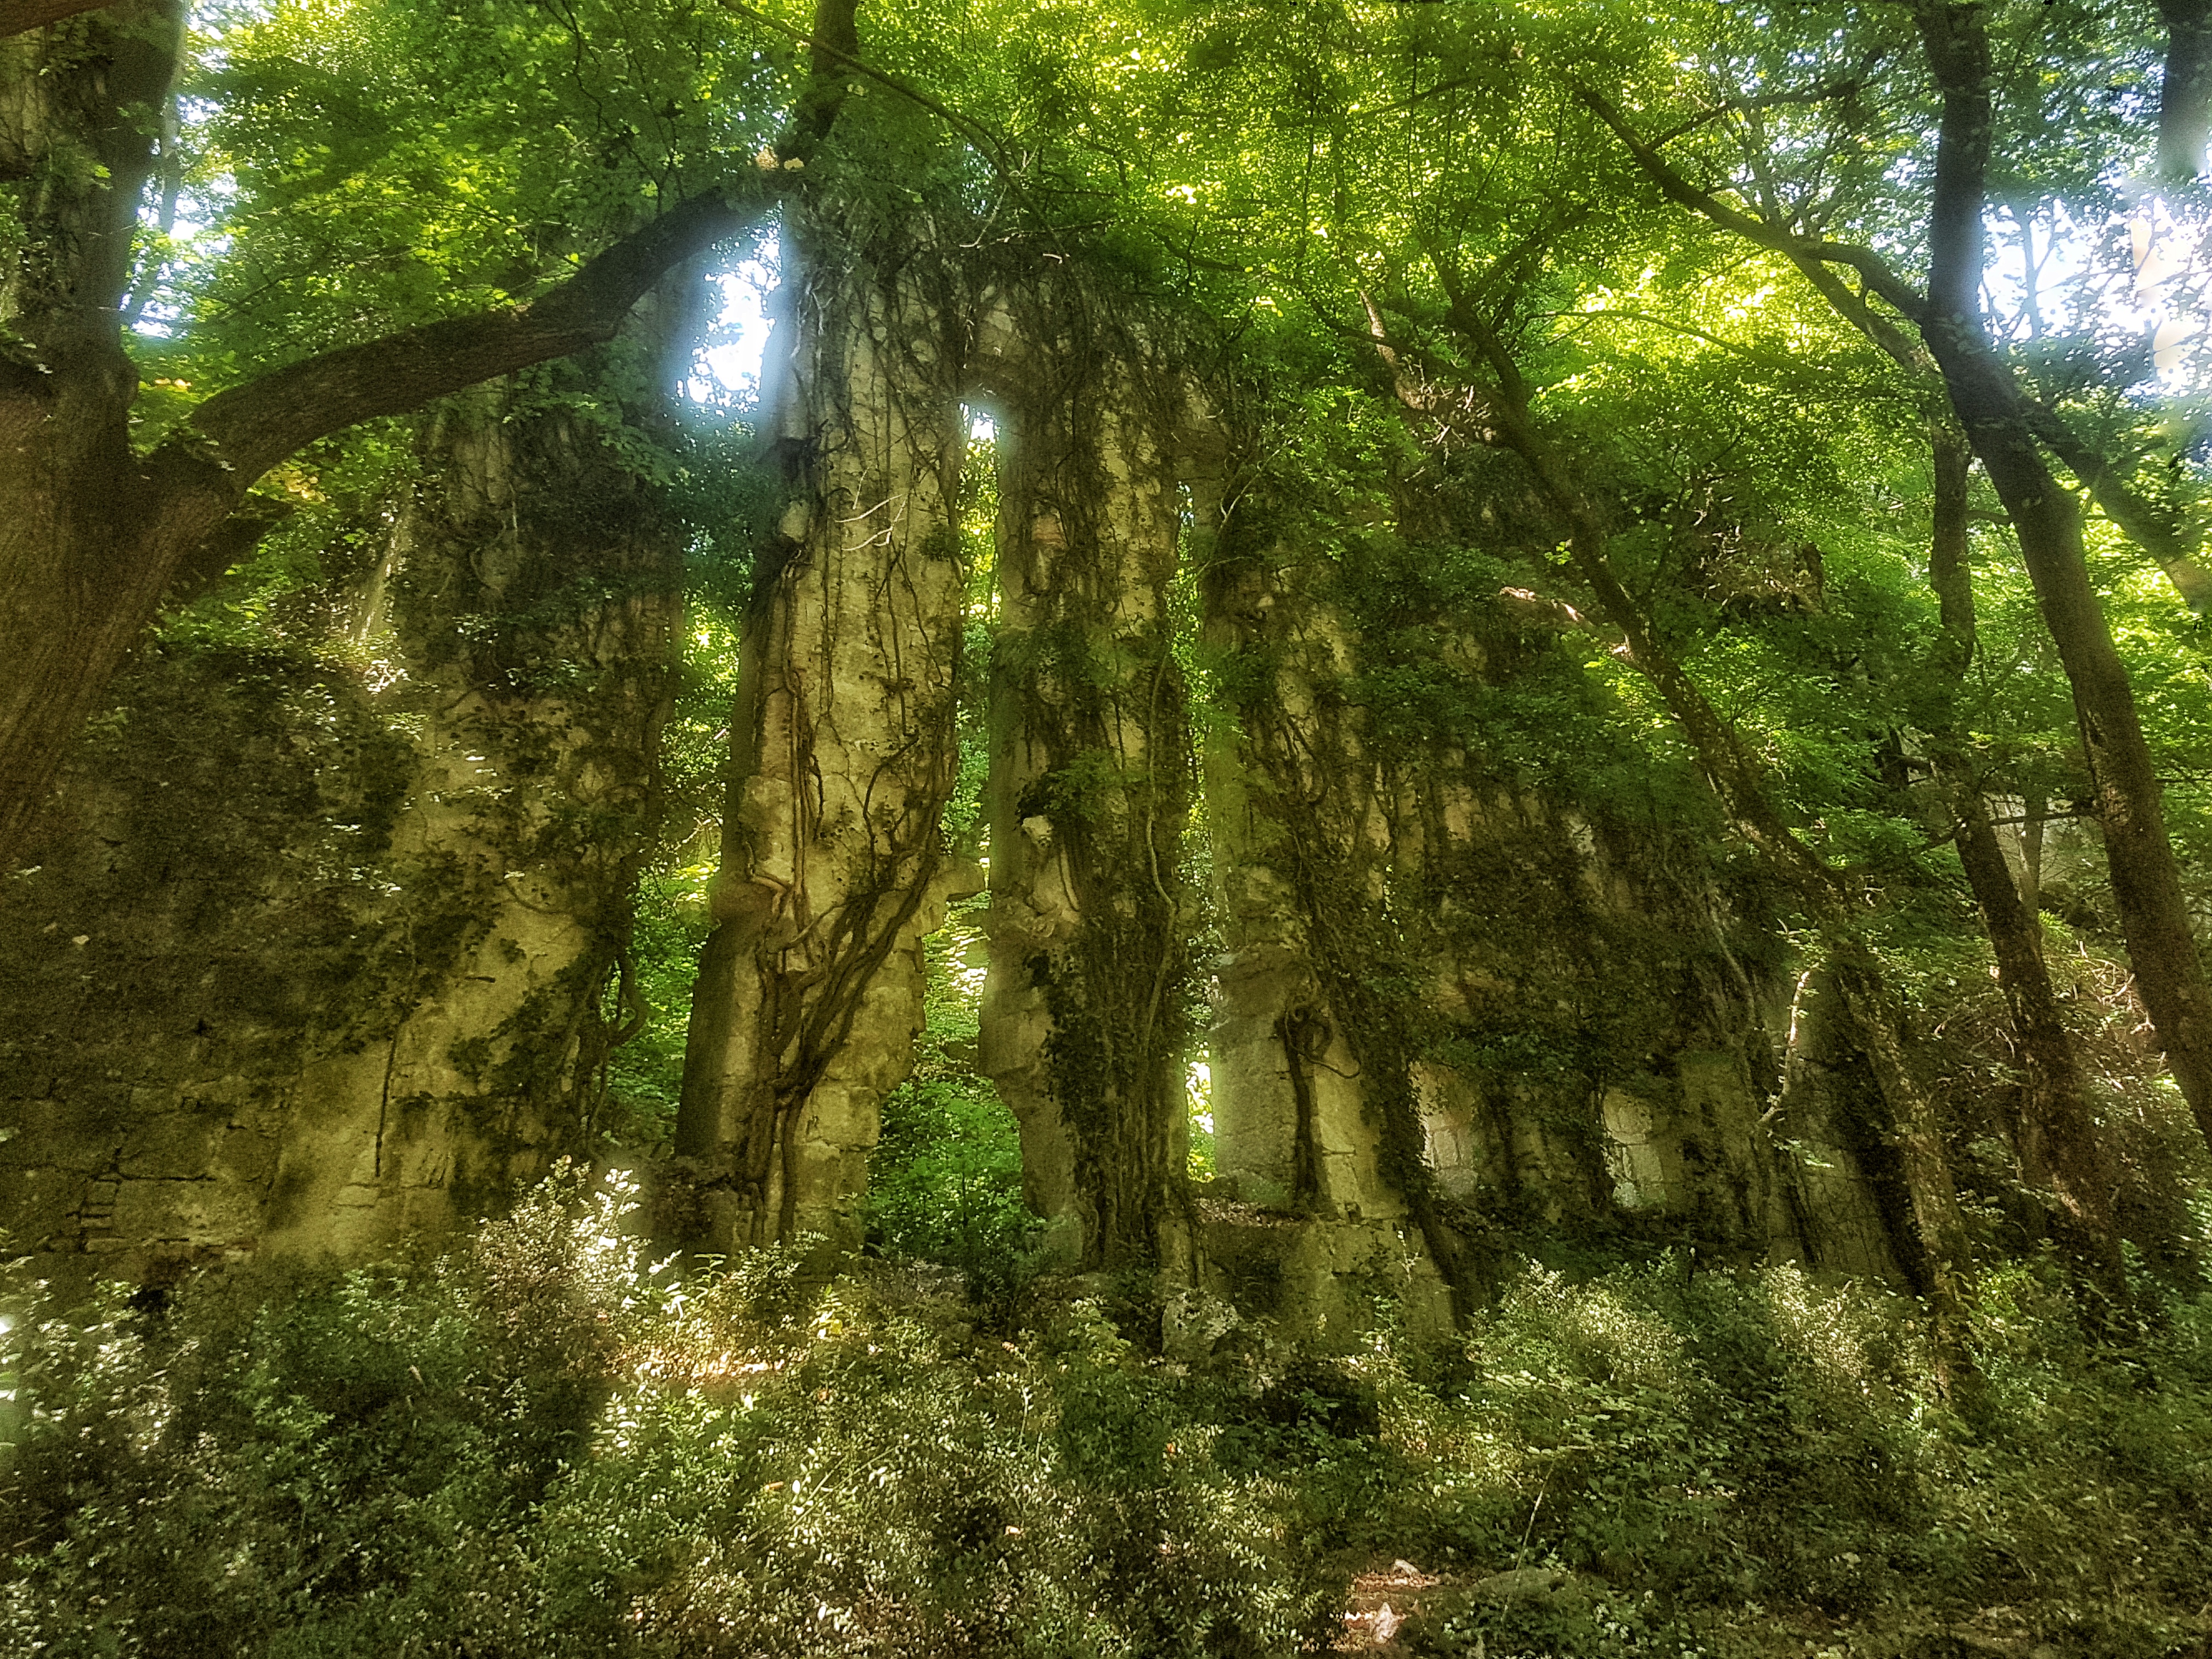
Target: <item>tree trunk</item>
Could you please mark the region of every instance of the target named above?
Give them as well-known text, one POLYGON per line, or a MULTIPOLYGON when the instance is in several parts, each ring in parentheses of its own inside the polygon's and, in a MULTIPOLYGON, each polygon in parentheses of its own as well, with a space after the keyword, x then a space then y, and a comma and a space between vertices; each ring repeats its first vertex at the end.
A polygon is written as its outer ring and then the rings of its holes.
POLYGON ((2159 12, 2169 32, 2160 95, 2157 170, 2161 179, 2178 184, 2193 180, 2205 170, 2209 127, 2212 129, 2212 0, 2159 0, 2159 12))
POLYGON ((2043 618, 2069 680, 2121 921, 2137 985, 2177 1084, 2208 1141, 2212 1143, 2212 1002, 2163 816, 2160 787, 2126 672, 2087 572, 2079 509, 2045 463, 2014 379, 1996 356, 1978 323, 1986 173, 1989 162, 1990 58, 1979 9, 1946 0, 1922 0, 1916 11, 1928 60, 1944 99, 1930 222, 1931 278, 1921 331, 1942 374, 1959 420, 2012 520, 2043 618))
MULTIPOLYGON (((2057 1204, 2056 1230, 2063 1246, 2107 1297, 2125 1297, 2125 1270, 2115 1222, 2116 1178, 2089 1102, 2079 1060, 2042 955, 2040 920, 2013 880, 1969 757, 1954 731, 1936 732, 1935 759, 1956 828, 1956 847, 1994 951, 2000 985, 2012 1022, 2022 1075, 2017 1121, 2022 1179, 2032 1188, 2050 1191, 2057 1204)), ((1964 435, 1940 415, 1930 422, 1936 478, 1934 531, 1929 569, 1948 645, 1934 671, 1948 684, 1962 680, 1976 649, 1975 608, 1968 555, 1968 490, 1972 458, 1964 435)))
POLYGON ((167 97, 179 47, 182 9, 172 0, 126 0, 85 27, 82 42, 27 35, 0 43, 0 108, 9 112, 9 170, 39 181, 23 191, 27 214, 12 270, 0 270, 0 868, 12 863, 66 749, 105 696, 108 678, 152 615, 167 573, 152 575, 164 535, 205 536, 228 508, 182 514, 166 528, 131 450, 127 418, 137 378, 120 344, 118 310, 127 282, 138 195, 153 168, 152 112, 167 97), (88 152, 98 167, 61 164, 72 149, 88 152))

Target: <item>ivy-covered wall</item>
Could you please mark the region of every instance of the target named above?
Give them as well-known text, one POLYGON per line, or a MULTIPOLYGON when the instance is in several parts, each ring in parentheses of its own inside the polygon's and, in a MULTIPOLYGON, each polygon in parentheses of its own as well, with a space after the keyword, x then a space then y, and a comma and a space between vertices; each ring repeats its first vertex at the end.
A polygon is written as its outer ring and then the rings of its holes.
POLYGON ((179 615, 142 656, 77 757, 46 815, 40 862, 0 887, 1 1227, 54 1274, 159 1278, 193 1263, 278 1250, 357 1255, 491 1212, 557 1152, 590 1146, 599 1066, 625 1017, 614 986, 636 867, 653 836, 654 735, 665 706, 680 599, 679 539, 650 485, 586 413, 562 408, 545 386, 492 389, 440 408, 417 432, 416 482, 368 501, 305 562, 320 570, 289 584, 251 568, 179 615))
MULTIPOLYGON (((1316 1259, 1401 1257, 1447 1282, 1462 1304, 1482 1292, 1508 1249, 1553 1250, 1573 1242, 1691 1245, 1711 1260, 1802 1259, 1842 1270, 1891 1271, 1879 1193, 1863 1176, 1838 1088, 1782 1085, 1790 976, 1758 885, 1718 853, 1701 791, 1678 759, 1626 739, 1582 665, 1593 646, 1573 617, 1515 587, 1510 567, 1478 551, 1372 526, 1346 534, 1293 508, 1249 499, 1220 538, 1204 574, 1206 662, 1221 706, 1207 754, 1207 822, 1226 952, 1217 981, 1212 1075, 1222 1195, 1335 1236, 1316 1259)), ((1302 1318, 1327 1323, 1328 1293, 1305 1291, 1302 1318)), ((1245 1251, 1220 1224, 1216 1253, 1245 1251)))
POLYGON ((1056 275, 994 284, 979 302, 986 324, 976 368, 1000 398, 999 608, 991 637, 988 807, 990 838, 989 969, 981 1007, 981 1062, 1022 1127, 1027 1197, 1048 1224, 1046 1250, 1064 1265, 1192 1273, 1191 1209, 1186 1186, 1186 1055, 1196 909, 1183 859, 1193 790, 1190 717, 1174 611, 1186 484, 1218 474, 1221 449, 1179 340, 1165 320, 1073 276, 1056 275))

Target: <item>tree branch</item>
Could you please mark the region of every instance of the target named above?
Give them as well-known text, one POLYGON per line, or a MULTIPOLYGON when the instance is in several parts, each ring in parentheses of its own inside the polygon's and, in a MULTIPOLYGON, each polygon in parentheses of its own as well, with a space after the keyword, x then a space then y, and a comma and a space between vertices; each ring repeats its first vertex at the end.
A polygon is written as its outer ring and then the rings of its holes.
POLYGON ((100 9, 112 0, 0 0, 0 39, 29 31, 85 12, 100 9))
POLYGON ((1732 207, 1689 181, 1633 129, 1616 106, 1594 88, 1575 82, 1571 89, 1621 141, 1653 182, 1670 198, 1752 242, 1796 259, 1802 258, 1828 264, 1842 264, 1857 272, 1863 283, 1902 315, 1917 323, 1926 312, 1926 297, 1897 274, 1877 252, 1863 246, 1801 235, 1767 220, 1732 207))
POLYGON ((589 259, 574 275, 527 305, 440 321, 319 355, 211 398, 156 454, 161 470, 203 471, 210 459, 229 475, 229 487, 241 492, 270 467, 310 442, 359 422, 415 409, 431 399, 611 338, 635 304, 671 269, 734 233, 776 198, 828 137, 845 100, 842 65, 853 63, 858 0, 817 0, 813 54, 806 84, 780 146, 781 166, 771 156, 756 174, 681 203, 589 259))
POLYGON ((795 28, 736 0, 717 0, 722 9, 781 33, 817 53, 817 77, 827 72, 823 58, 832 59, 844 69, 871 80, 944 120, 976 142, 1004 182, 1013 187, 1015 176, 996 136, 977 121, 962 114, 927 94, 857 57, 858 40, 848 30, 842 40, 824 34, 818 25, 813 35, 795 28))
POLYGON ((272 465, 306 445, 353 423, 419 407, 431 399, 536 363, 562 356, 611 337, 634 305, 667 270, 735 232, 776 197, 780 170, 684 202, 592 258, 573 276, 528 305, 442 320, 310 357, 210 398, 161 449, 217 461, 241 490, 272 465))
MULTIPOLYGON (((2177 592, 2195 612, 2212 608, 2212 579, 2172 518, 2130 488, 2103 455, 2069 428, 2056 412, 2028 394, 1998 360, 1974 313, 1983 258, 1977 207, 1990 131, 1985 94, 1978 109, 1968 88, 1986 84, 1972 60, 1957 63, 1962 100, 1946 121, 1954 147, 1948 162, 1939 156, 1936 198, 1931 216, 1931 293, 1945 296, 1940 306, 1912 292, 1872 252, 1796 235, 1770 222, 1731 208, 1684 179, 1600 94, 1579 86, 1576 94, 1607 124, 1664 193, 1716 224, 1788 257, 1836 311, 1934 392, 1941 374, 1926 345, 1913 339, 1850 287, 1833 267, 1839 263, 1858 271, 1869 286, 1909 320, 1925 325, 1933 316, 1956 315, 1971 328, 1971 349, 1982 361, 1980 381, 1991 392, 2001 378, 2006 384, 1998 397, 2088 490, 2104 514, 2160 568, 2177 592), (1887 283, 1873 281, 1865 264, 1844 254, 1862 254, 1887 272, 1887 283), (1979 160, 1957 148, 1962 142, 1979 144, 1979 160)), ((1972 60, 1972 47, 1940 33, 1929 49, 1972 60)))

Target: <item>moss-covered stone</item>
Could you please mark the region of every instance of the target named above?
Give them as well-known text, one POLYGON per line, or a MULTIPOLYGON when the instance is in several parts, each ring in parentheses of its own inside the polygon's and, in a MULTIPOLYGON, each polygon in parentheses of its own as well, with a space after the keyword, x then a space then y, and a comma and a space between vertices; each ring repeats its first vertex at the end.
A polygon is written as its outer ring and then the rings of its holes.
POLYGON ((587 426, 508 389, 446 406, 422 433, 423 483, 390 502, 378 559, 292 599, 289 628, 178 629, 144 652, 80 752, 46 820, 40 861, 0 890, 0 996, 15 1016, 0 1042, 6 1229, 55 1273, 158 1276, 194 1262, 274 1249, 358 1254, 493 1212, 555 1152, 586 1146, 606 1036, 601 992, 627 933, 627 894, 653 828, 653 738, 665 701, 678 593, 677 540, 651 489, 587 426))

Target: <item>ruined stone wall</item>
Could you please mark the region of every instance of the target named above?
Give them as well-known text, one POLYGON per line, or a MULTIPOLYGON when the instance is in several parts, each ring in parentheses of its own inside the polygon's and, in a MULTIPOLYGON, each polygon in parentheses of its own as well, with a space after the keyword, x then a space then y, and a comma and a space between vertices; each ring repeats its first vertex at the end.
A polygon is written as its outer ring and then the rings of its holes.
POLYGON ((1068 1266, 1161 1265, 1188 1278, 1190 1264, 1185 1052, 1194 908, 1182 874, 1191 781, 1188 697, 1176 651, 1172 593, 1183 528, 1183 486, 1218 465, 1202 409, 1173 343, 1077 280, 1067 277, 988 293, 981 301, 976 370, 995 390, 1000 422, 999 599, 989 681, 990 963, 981 1010, 981 1061, 1020 1123, 1028 1200, 1048 1224, 1048 1254, 1068 1266))
POLYGON ((774 457, 784 471, 786 507, 763 546, 747 617, 715 916, 695 994, 678 1139, 684 1213, 673 1230, 695 1248, 717 1252, 811 1235, 825 1242, 828 1261, 860 1243, 860 1204, 882 1097, 906 1075, 923 1002, 921 937, 941 921, 949 873, 941 872, 940 814, 957 776, 956 693, 963 623, 956 514, 966 433, 960 414, 959 308, 924 260, 887 271, 822 227, 800 228, 766 381, 774 457))
POLYGON ((1498 1251, 1576 1236, 1693 1244, 1708 1259, 1794 1258, 1850 1270, 1887 1270, 1882 1213, 1829 1098, 1796 1094, 1804 1143, 1788 1147, 1776 1132, 1778 1042, 1764 1016, 1778 966, 1752 896, 1730 890, 1689 831, 1546 781, 1516 758, 1536 702, 1502 701, 1558 647, 1511 610, 1429 592, 1401 569, 1390 578, 1404 615, 1350 618, 1378 605, 1358 553, 1305 551, 1257 515, 1241 533, 1233 525, 1206 578, 1207 633, 1237 722, 1218 732, 1207 757, 1207 817, 1226 945, 1212 1034, 1218 1169, 1237 1200, 1307 1220, 1335 1243, 1306 1255, 1389 1256, 1376 1221, 1416 1237, 1462 1298, 1479 1290, 1498 1251))
POLYGON ((1435 1203, 1403 1164, 1414 1099, 1407 1076, 1394 1102, 1375 1086, 1376 1068, 1407 1064, 1385 1056, 1397 1036, 1389 1021, 1364 1020, 1337 979, 1367 946, 1345 928, 1383 900, 1390 832, 1363 772, 1332 736, 1342 725, 1338 687, 1352 669, 1352 640, 1308 591, 1312 573, 1262 555, 1236 533, 1216 538, 1205 574, 1206 633, 1236 719, 1211 724, 1205 759, 1206 805, 1216 899, 1225 950, 1214 971, 1209 1041, 1217 1179, 1204 1235, 1221 1290, 1237 1309, 1323 1342, 1346 1335, 1362 1322, 1359 1292, 1379 1287, 1401 1297, 1424 1326, 1449 1321, 1449 1289, 1428 1242, 1441 1226, 1435 1203), (1387 1139, 1393 1106, 1400 1118, 1398 1146, 1387 1139))
POLYGON ((963 396, 986 398, 1000 434, 997 598, 988 666, 989 963, 978 1057, 1020 1126, 1028 1200, 1048 1224, 1045 1256, 1069 1267, 1149 1267, 1321 1340, 1350 1330, 1379 1288, 1437 1324, 1478 1295, 1501 1254, 1562 1236, 1683 1242, 1723 1260, 1785 1255, 1880 1268, 1881 1223, 1835 1110, 1798 1091, 1804 1145, 1788 1151, 1771 1133, 1778 1063, 1759 927, 1687 831, 1602 809, 1513 759, 1515 710, 1409 732, 1377 716, 1382 696, 1480 697, 1557 656, 1553 640, 1493 603, 1413 593, 1379 624, 1342 561, 1297 554, 1255 511, 1224 511, 1224 445, 1182 342, 1147 311, 1060 273, 950 275, 957 261, 884 270, 818 233, 787 331, 776 426, 790 501, 759 581, 747 634, 717 931, 702 969, 679 1145, 696 1204, 687 1236, 714 1249, 817 1234, 835 1255, 854 1248, 878 1104, 903 1073, 921 1010, 921 938, 941 915, 939 816, 953 783, 963 576, 955 562, 963 396), (1177 644, 1179 565, 1199 563, 1213 685, 1204 783, 1223 955, 1212 991, 1218 1188, 1201 1206, 1188 1192, 1185 1074, 1205 897, 1186 884, 1194 720, 1177 644))
POLYGON ((0 888, 0 1227, 54 1276, 159 1277, 195 1262, 274 1251, 362 1255, 495 1211, 556 1152, 588 1147, 599 1065, 612 1035, 603 995, 627 932, 627 895, 652 839, 654 738, 668 696, 680 597, 678 538, 650 489, 580 419, 495 387, 439 410, 422 434, 422 483, 324 550, 331 580, 276 602, 284 626, 185 629, 144 653, 84 746, 47 816, 39 864, 0 888))

